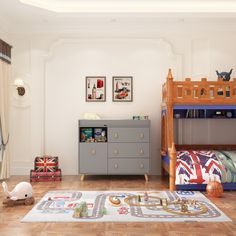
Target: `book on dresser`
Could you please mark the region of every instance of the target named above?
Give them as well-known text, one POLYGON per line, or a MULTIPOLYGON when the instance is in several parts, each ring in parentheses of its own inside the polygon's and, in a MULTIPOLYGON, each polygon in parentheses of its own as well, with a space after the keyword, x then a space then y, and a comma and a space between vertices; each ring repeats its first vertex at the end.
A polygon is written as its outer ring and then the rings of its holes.
POLYGON ((85 175, 144 175, 147 182, 148 176, 150 172, 150 120, 79 120, 79 173, 83 181, 85 175))

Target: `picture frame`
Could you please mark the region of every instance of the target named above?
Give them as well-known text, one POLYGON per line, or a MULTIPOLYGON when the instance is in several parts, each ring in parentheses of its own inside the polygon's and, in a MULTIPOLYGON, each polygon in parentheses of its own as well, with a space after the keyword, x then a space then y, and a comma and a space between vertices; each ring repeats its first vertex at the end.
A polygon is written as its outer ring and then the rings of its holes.
POLYGON ((133 77, 131 76, 113 76, 112 79, 112 94, 113 102, 132 102, 133 100, 133 77))
POLYGON ((104 76, 86 76, 86 102, 105 102, 106 100, 106 77, 104 76))

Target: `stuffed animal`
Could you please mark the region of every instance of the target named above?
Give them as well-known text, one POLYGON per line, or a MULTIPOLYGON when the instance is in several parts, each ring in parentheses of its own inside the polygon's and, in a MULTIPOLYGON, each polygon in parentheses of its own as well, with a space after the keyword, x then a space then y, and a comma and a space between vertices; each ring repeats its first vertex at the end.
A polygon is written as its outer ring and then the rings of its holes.
POLYGON ((8 191, 8 187, 5 181, 2 184, 3 190, 6 196, 6 198, 3 202, 3 204, 5 204, 9 206, 12 206, 18 204, 22 204, 29 205, 34 203, 33 193, 33 189, 31 184, 27 182, 21 182, 16 185, 14 189, 10 192, 8 191))
POLYGON ((230 72, 223 72, 219 73, 216 69, 216 71, 218 78, 222 78, 224 82, 225 81, 229 81, 230 80, 230 76, 232 72, 233 69, 231 69, 230 72))
POLYGON ((95 120, 100 120, 101 118, 98 114, 94 113, 84 113, 83 116, 84 119, 95 120))

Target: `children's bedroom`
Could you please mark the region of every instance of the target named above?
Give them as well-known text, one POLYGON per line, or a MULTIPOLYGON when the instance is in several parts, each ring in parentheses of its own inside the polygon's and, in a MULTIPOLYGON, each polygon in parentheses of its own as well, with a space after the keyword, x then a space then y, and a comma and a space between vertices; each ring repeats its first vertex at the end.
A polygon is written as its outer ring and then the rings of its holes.
POLYGON ((206 1, 156 0, 129 0, 125 1, 111 0, 59 0, 0 0, 0 229, 1 235, 97 235, 101 236, 148 235, 195 235, 236 235, 236 80, 236 2, 229 0, 206 1))

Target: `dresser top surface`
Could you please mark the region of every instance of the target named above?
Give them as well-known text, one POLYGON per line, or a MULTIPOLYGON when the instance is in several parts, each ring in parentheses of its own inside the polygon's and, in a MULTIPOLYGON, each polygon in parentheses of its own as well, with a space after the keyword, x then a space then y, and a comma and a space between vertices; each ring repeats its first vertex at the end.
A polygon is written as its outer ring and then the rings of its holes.
POLYGON ((150 125, 150 120, 134 120, 128 119, 126 120, 79 120, 79 126, 82 127, 94 127, 98 126, 105 127, 149 127, 150 125))

